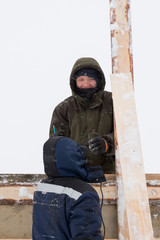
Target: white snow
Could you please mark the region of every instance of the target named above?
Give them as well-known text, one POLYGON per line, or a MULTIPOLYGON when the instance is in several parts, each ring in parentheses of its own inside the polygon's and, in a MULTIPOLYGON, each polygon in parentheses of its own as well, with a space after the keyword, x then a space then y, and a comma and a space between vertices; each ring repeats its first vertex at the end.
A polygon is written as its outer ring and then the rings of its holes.
POLYGON ((160 186, 160 180, 147 180, 147 184, 150 185, 156 186, 160 186))
POLYGON ((116 8, 118 4, 117 5, 117 0, 111 0, 110 3, 110 8, 116 8))
POLYGON ((159 214, 157 213, 152 215, 154 216, 152 217, 154 217, 156 220, 159 214))
MULTIPOLYGON (((123 228, 124 230, 125 225, 124 227, 124 221, 125 207, 126 209, 125 204, 124 198, 123 187, 122 180, 121 176, 117 176, 117 180, 118 194, 117 192, 118 196, 118 200, 117 198, 118 204, 118 216, 119 220, 118 220, 122 230, 123 228)), ((117 148, 115 152, 117 161, 116 169, 117 167, 117 172, 121 173, 120 164, 119 166, 120 160, 119 151, 117 148)), ((124 239, 121 237, 123 236, 122 234, 120 239, 124 239)))
POLYGON ((33 195, 29 193, 26 187, 21 187, 19 191, 19 197, 26 197, 30 199, 33 199, 33 195))
POLYGON ((0 183, 5 184, 8 182, 6 178, 3 178, 1 182, 0 180, 0 183))
POLYGON ((155 196, 157 195, 157 191, 153 189, 152 190, 152 195, 155 196))
POLYGON ((110 27, 111 31, 118 30, 119 28, 119 26, 117 22, 115 22, 111 24, 110 27))
POLYGON ((117 56, 117 52, 119 48, 118 41, 116 38, 117 37, 112 37, 112 58, 113 58, 117 56))
POLYGON ((0 200, 5 198, 4 197, 2 194, 0 197, 0 200))

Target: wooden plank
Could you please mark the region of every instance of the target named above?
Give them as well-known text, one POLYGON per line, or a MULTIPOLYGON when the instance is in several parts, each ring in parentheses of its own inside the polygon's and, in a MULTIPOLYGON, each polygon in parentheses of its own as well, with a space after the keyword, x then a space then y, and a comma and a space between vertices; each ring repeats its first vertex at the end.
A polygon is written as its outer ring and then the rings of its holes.
MULTIPOLYGON (((133 78, 133 62, 132 49, 131 26, 130 1, 131 0, 121 0, 123 1, 115 0, 110 0, 110 18, 111 40, 111 46, 112 68, 112 73, 118 73, 123 72, 127 73, 132 72, 132 80, 133 78)), ((120 162, 119 161, 119 150, 116 131, 116 124, 114 124, 115 132, 115 146, 116 168, 117 183, 118 203, 118 208, 117 206, 118 214, 118 221, 119 235, 119 239, 129 240, 129 236, 127 219, 125 207, 125 202, 124 198, 122 178, 120 162)))
POLYGON ((111 46, 112 66, 112 73, 118 73, 122 72, 127 73, 131 72, 132 74, 132 80, 133 78, 133 59, 132 48, 131 27, 131 23, 130 4, 130 0, 120 0, 122 1, 116 0, 110 0, 110 20, 111 40, 111 46))
MULTIPOLYGON (((147 192, 146 182, 144 169, 142 155, 141 146, 138 127, 136 113, 136 109, 134 99, 134 95, 131 74, 122 73, 120 74, 115 74, 111 75, 111 83, 113 96, 114 110, 116 125, 117 137, 119 149, 119 161, 121 169, 122 176, 121 177, 123 189, 124 199, 125 207, 121 206, 125 213, 126 208, 126 216, 128 225, 129 237, 128 239, 132 240, 149 240, 153 239, 153 232, 147 192)), ((121 215, 121 225, 126 224, 126 220, 121 215)), ((119 239, 127 239, 125 236, 121 236, 122 232, 120 232, 119 239)))
MULTIPOLYGON (((118 226, 118 235, 120 240, 130 240, 128 222, 126 208, 126 204, 124 194, 123 184, 122 177, 122 172, 120 160, 119 155, 119 148, 118 143, 116 149, 115 147, 116 160, 116 164, 117 182, 117 208, 118 226)), ((117 134, 116 132, 116 136, 115 139, 118 139, 117 134)))
MULTIPOLYGON (((33 200, 33 194, 36 186, 35 184, 33 185, 22 185, 24 186, 18 185, 13 185, 9 186, 9 185, 0 186, 0 204, 5 199, 7 203, 7 200, 17 201, 32 200, 33 200)), ((160 178, 159 177, 157 174, 157 177, 153 176, 152 179, 149 174, 147 179, 151 179, 148 182, 147 186, 148 198, 151 200, 160 200, 160 181, 156 179, 160 178)), ((115 181, 115 180, 109 182, 105 182, 102 184, 103 198, 105 200, 117 200, 117 185, 115 181)), ((100 186, 97 184, 91 184, 97 192, 101 200, 101 193, 100 186)), ((107 178, 108 178, 107 174, 106 177, 107 178)))
POLYGON ((35 187, 34 187, 30 185, 31 186, 6 186, 0 187, 0 197, 1 201, 3 199, 11 199, 19 201, 20 200, 29 199, 27 200, 33 199, 33 195, 35 187))

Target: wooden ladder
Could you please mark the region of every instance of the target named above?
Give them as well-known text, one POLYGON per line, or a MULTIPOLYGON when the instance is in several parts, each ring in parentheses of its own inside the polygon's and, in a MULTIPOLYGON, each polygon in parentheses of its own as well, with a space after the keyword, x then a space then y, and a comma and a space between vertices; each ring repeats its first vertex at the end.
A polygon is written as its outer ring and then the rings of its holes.
POLYGON ((139 133, 134 96, 133 81, 133 64, 132 49, 131 26, 130 0, 110 0, 110 18, 111 40, 112 69, 111 84, 113 97, 114 115, 115 137, 116 170, 117 182, 118 199, 117 203, 118 207, 118 224, 119 240, 154 240, 153 233, 146 182, 139 133))

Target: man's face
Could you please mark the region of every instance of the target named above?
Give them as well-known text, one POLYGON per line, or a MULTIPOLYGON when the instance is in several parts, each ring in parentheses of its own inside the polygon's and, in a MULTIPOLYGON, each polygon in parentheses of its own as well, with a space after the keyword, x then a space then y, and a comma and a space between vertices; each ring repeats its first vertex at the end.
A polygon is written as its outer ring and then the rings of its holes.
POLYGON ((81 89, 86 88, 95 88, 97 84, 95 80, 94 79, 87 76, 79 76, 76 80, 76 84, 78 88, 83 88, 81 89))

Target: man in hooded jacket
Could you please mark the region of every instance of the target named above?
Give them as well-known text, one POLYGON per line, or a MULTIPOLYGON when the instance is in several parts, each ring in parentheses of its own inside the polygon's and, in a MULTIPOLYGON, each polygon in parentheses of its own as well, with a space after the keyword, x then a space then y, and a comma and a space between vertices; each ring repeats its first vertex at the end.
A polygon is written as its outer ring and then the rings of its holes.
POLYGON ((70 79, 70 84, 72 92, 72 96, 69 97, 63 101, 54 109, 51 121, 50 128, 50 136, 53 136, 55 132, 59 135, 71 138, 78 143, 89 147, 88 165, 94 166, 101 165, 103 169, 104 173, 114 173, 115 171, 114 135, 113 112, 112 93, 104 90, 105 84, 105 77, 103 72, 100 66, 96 60, 92 58, 79 58, 75 63, 71 72, 70 79))
POLYGON ((69 138, 63 137, 51 137, 44 145, 43 155, 45 172, 48 177, 39 183, 34 193, 33 204, 33 216, 32 239, 35 240, 46 240, 50 239, 61 240, 102 240, 103 238, 101 234, 101 227, 102 219, 99 198, 97 193, 92 186, 86 182, 100 182, 105 181, 105 177, 101 167, 88 167, 86 164, 86 155, 78 145, 78 144, 69 138))

